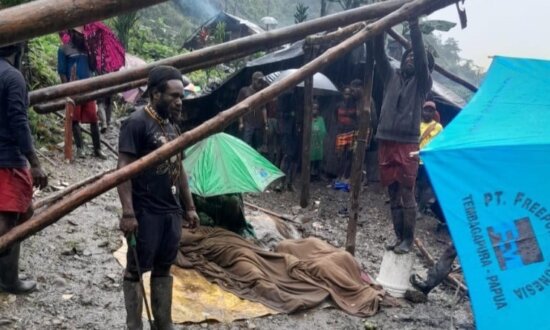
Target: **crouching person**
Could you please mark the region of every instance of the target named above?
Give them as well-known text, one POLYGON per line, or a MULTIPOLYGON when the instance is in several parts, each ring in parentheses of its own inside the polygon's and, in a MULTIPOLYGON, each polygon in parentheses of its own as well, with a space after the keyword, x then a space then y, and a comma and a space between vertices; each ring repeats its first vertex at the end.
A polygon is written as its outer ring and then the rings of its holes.
MULTIPOLYGON (((170 274, 170 268, 176 257, 181 236, 182 220, 184 216, 192 228, 197 225, 198 219, 188 185, 187 177, 182 164, 181 153, 163 162, 142 172, 131 180, 117 186, 123 212, 119 227, 128 237, 135 236, 135 249, 129 246, 127 257, 127 265, 124 275, 123 289, 127 314, 127 328, 132 329, 142 329, 142 309, 143 297, 139 281, 141 272, 151 271, 151 303, 155 324, 158 330, 173 329, 171 314, 172 292, 172 278, 170 274), (136 265, 134 251, 137 255, 138 262, 136 265)), ((122 125, 119 138, 119 156, 118 167, 121 168, 154 151, 178 136, 176 128, 170 120, 170 112, 181 111, 184 88, 181 73, 173 67, 159 66, 151 70, 148 79, 147 91, 151 102, 143 108, 135 111, 122 125)))

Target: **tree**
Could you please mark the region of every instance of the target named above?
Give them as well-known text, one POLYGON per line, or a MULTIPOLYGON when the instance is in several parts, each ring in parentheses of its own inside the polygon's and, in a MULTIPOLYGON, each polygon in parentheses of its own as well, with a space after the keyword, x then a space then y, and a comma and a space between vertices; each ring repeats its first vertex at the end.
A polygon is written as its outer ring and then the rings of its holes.
POLYGON ((296 24, 299 23, 306 21, 308 16, 308 12, 309 6, 306 6, 302 3, 298 3, 296 7, 296 12, 294 15, 294 20, 296 24))
POLYGON ((137 11, 127 14, 121 15, 113 19, 113 27, 115 30, 119 39, 125 48, 127 49, 129 44, 130 34, 131 30, 139 19, 139 15, 137 11))

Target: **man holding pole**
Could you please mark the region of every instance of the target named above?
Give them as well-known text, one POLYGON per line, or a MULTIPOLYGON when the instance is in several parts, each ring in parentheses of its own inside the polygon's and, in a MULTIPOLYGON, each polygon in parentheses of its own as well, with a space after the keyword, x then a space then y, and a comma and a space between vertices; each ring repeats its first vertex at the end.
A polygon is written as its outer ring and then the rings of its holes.
MULTIPOLYGON (((21 43, 0 48, 0 190, 0 236, 6 233, 17 224, 30 218, 33 212, 32 205, 33 185, 43 189, 47 184, 47 178, 42 169, 33 147, 31 133, 28 121, 28 97, 26 84, 22 75, 16 68, 20 62, 22 47, 21 43)), ((34 290, 37 285, 34 281, 21 281, 18 276, 19 266, 20 242, 0 252, 0 290, 14 294, 28 293, 34 290)))
MULTIPOLYGON (((142 272, 151 271, 151 296, 152 310, 157 329, 173 329, 171 316, 172 286, 173 279, 170 275, 170 268, 176 257, 182 230, 182 217, 186 218, 192 228, 197 226, 198 218, 189 188, 186 174, 183 167, 180 153, 154 167, 146 170, 136 177, 118 186, 118 191, 123 211, 119 227, 130 239, 123 287, 127 316, 127 325, 129 329, 142 329, 142 304, 144 299, 140 276, 142 272), (134 236, 136 245, 132 246, 134 236)), ((152 152, 178 136, 176 129, 169 119, 172 112, 181 110, 184 93, 184 86, 181 74, 177 69, 167 66, 158 66, 151 70, 148 78, 147 91, 151 102, 142 109, 137 110, 122 124, 119 140, 119 155, 118 168, 123 167, 152 152)))
POLYGON ((378 36, 375 40, 375 58, 378 70, 384 85, 384 94, 376 137, 380 141, 379 148, 379 160, 381 183, 388 188, 390 199, 392 220, 397 240, 392 244, 388 248, 399 254, 408 253, 412 247, 416 222, 416 207, 414 187, 418 169, 418 158, 415 154, 419 149, 419 130, 422 107, 432 86, 431 74, 434 64, 432 56, 425 50, 417 17, 409 21, 410 32, 412 47, 403 54, 400 70, 394 70, 391 66, 384 49, 384 34, 378 36))

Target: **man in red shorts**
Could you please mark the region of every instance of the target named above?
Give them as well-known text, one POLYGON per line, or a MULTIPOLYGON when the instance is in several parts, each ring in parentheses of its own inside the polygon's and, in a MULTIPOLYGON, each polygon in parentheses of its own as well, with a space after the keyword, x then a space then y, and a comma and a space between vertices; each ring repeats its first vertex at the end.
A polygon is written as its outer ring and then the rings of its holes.
MULTIPOLYGON (((77 80, 90 78, 92 75, 92 71, 83 33, 83 29, 80 26, 69 30, 70 41, 66 44, 62 45, 58 50, 58 72, 63 83, 77 80)), ((94 156, 106 160, 106 156, 102 153, 101 149, 97 110, 97 106, 95 101, 90 101, 76 106, 73 116, 73 135, 77 149, 76 156, 81 159, 84 155, 81 128, 79 123, 86 123, 90 124, 90 128, 94 151, 94 156)))
POLYGON ((419 151, 419 131, 422 107, 431 88, 432 82, 430 74, 434 64, 432 56, 425 50, 417 18, 409 21, 412 49, 407 50, 403 55, 400 70, 395 70, 391 66, 384 49, 384 34, 378 36, 375 40, 375 59, 379 73, 384 85, 384 94, 376 137, 379 141, 379 161, 381 182, 388 190, 390 198, 392 221, 397 238, 396 242, 387 247, 397 253, 403 254, 410 251, 414 238, 414 231, 416 223, 416 207, 414 187, 418 169, 418 157, 410 154, 419 151))
MULTIPOLYGON (((0 188, 0 236, 6 233, 19 223, 28 219, 32 214, 32 203, 33 184, 43 189, 47 184, 47 180, 34 151, 27 113, 28 99, 26 84, 22 75, 14 66, 18 62, 22 52, 21 43, 0 48, 0 188)), ((32 281, 21 281, 18 276, 19 266, 20 243, 17 243, 0 252, 0 290, 15 294, 31 292, 35 289, 36 283, 32 281)))

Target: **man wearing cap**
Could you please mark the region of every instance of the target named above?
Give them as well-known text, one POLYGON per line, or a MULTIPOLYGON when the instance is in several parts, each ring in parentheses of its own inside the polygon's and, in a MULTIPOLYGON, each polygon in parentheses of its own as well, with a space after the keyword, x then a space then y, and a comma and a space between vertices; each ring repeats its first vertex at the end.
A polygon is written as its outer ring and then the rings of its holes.
MULTIPOLYGON (((267 111, 265 106, 258 108, 252 109, 243 116, 239 118, 239 128, 243 133, 243 140, 252 147, 256 149, 260 148, 263 144, 263 132, 268 130, 267 123, 267 111)), ((264 76, 262 72, 258 71, 253 73, 251 84, 240 89, 236 103, 240 102, 264 88, 266 84, 264 80, 264 76)))
MULTIPOLYGON (((33 214, 32 205, 33 185, 43 189, 47 184, 47 177, 42 169, 34 149, 28 119, 28 97, 26 84, 22 75, 16 67, 22 52, 23 47, 19 44, 0 47, 0 190, 0 237, 21 222, 27 220, 33 214)), ((20 242, 0 252, 0 291, 16 294, 32 292, 37 285, 34 281, 21 281, 18 276, 19 268, 20 242)))
POLYGON ((384 48, 384 33, 375 39, 375 46, 374 53, 378 72, 383 82, 384 92, 380 116, 376 136, 379 141, 379 162, 381 182, 383 186, 387 187, 390 198, 392 220, 397 240, 387 247, 397 253, 409 253, 414 239, 414 231, 416 223, 416 205, 414 187, 418 169, 418 157, 410 155, 417 153, 419 146, 419 129, 421 118, 421 109, 432 86, 431 71, 433 67, 433 57, 426 53, 417 19, 409 20, 412 49, 407 50, 403 55, 400 70, 392 69, 384 48))
MULTIPOLYGON (((181 154, 177 154, 157 165, 144 171, 132 179, 118 186, 118 190, 123 212, 119 228, 127 235, 135 235, 137 243, 136 249, 140 265, 135 264, 133 252, 130 247, 127 256, 127 265, 124 276, 123 288, 127 313, 127 325, 129 329, 142 329, 141 315, 143 298, 139 283, 138 269, 142 272, 151 271, 151 299, 153 315, 157 329, 173 329, 171 314, 172 288, 171 266, 176 257, 181 235, 183 216, 192 228, 198 225, 198 218, 189 188, 186 174, 183 167, 181 154)), ((152 152, 177 137, 177 130, 169 119, 174 111, 181 111, 184 86, 181 74, 177 69, 167 66, 157 66, 150 71, 146 92, 149 97, 149 104, 135 111, 122 124, 119 139, 119 155, 118 168, 123 167, 152 152)))
MULTIPOLYGON (((92 76, 92 72, 90 60, 86 46, 82 27, 77 27, 69 30, 70 41, 58 48, 58 65, 57 70, 63 84, 71 81, 90 78, 92 76)), ((101 159, 106 159, 106 156, 101 152, 100 134, 98 122, 97 106, 95 101, 90 101, 76 106, 73 115, 73 121, 72 125, 74 140, 77 148, 76 152, 76 156, 81 159, 84 155, 81 128, 79 123, 89 123, 91 132, 94 151, 94 156, 101 159)))

